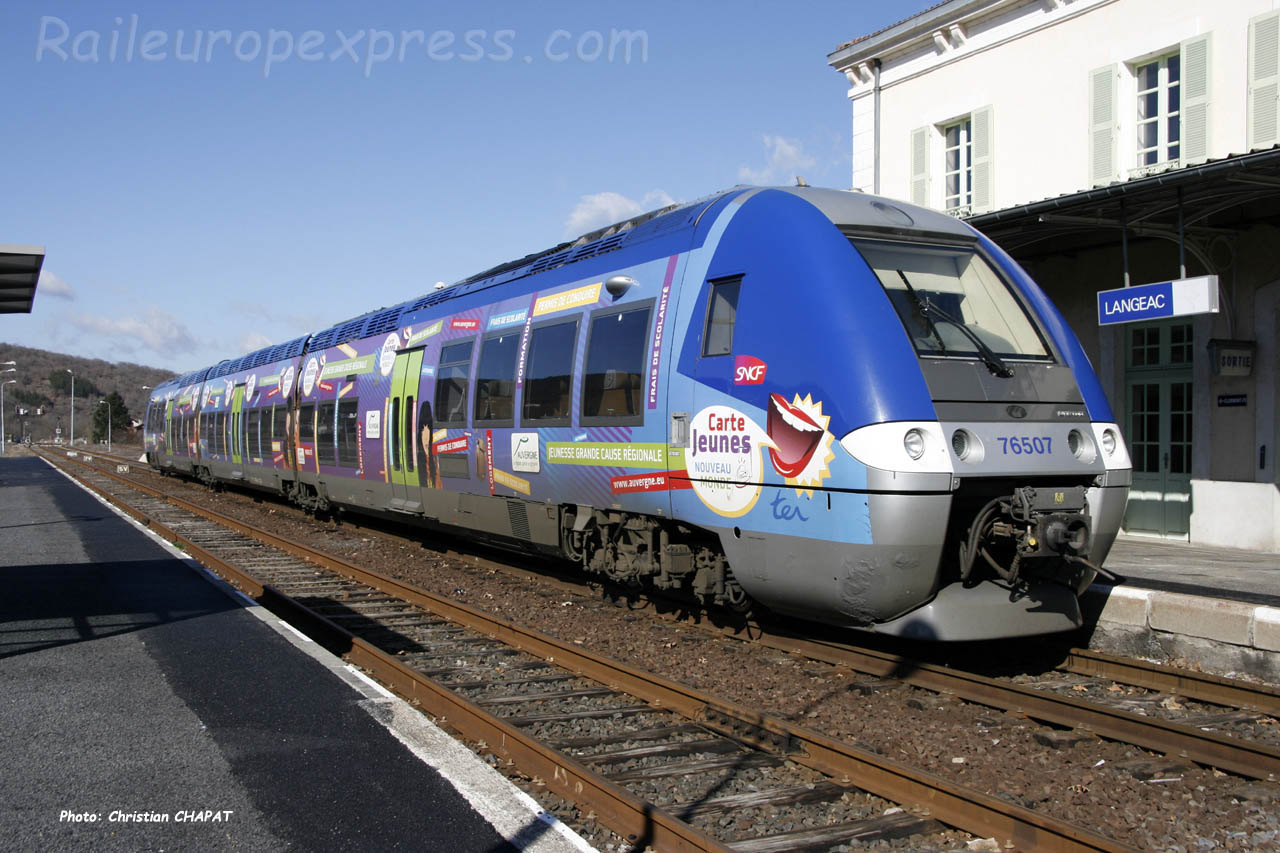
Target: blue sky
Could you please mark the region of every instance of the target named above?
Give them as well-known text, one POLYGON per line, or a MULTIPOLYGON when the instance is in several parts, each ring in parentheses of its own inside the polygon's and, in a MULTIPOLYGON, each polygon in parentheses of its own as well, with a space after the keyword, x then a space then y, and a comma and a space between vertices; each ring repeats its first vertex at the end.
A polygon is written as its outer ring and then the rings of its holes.
POLYGON ((124 360, 184 371, 317 330, 360 313, 400 302, 493 265, 661 204, 692 199, 738 183, 850 185, 850 117, 845 80, 824 59, 839 44, 920 12, 928 0, 701 3, 109 3, 9 1, 0 10, 0 72, 9 120, 0 169, 0 243, 47 245, 45 270, 31 314, 0 317, 0 340, 114 361, 124 360))

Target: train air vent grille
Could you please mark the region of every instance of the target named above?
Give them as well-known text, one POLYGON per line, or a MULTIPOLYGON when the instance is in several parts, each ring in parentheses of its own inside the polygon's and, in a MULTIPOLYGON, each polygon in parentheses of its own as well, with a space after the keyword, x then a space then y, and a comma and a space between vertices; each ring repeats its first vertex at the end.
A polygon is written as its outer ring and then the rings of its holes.
POLYGON ((368 321, 361 337, 369 337, 386 333, 396 329, 399 324, 401 309, 398 307, 385 310, 371 317, 368 321))
POLYGON ((333 341, 330 345, 333 346, 359 338, 364 325, 364 318, 345 322, 338 330, 333 341))
POLYGON ((537 274, 541 272, 561 266, 569 262, 573 250, 566 250, 543 258, 534 263, 530 270, 530 274, 537 274))
POLYGON ((527 541, 531 539, 530 530, 526 507, 523 501, 508 499, 507 507, 513 536, 527 541))
POLYGON ((312 337, 308 350, 313 353, 325 350, 332 345, 336 329, 331 328, 320 333, 312 337))

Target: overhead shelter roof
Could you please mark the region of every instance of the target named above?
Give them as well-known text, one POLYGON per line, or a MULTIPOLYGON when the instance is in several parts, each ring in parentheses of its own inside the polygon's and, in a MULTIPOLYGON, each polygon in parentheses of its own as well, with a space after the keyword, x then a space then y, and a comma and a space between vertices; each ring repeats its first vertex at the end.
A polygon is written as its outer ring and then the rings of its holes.
POLYGON ((30 313, 34 296, 45 255, 45 247, 35 246, 0 244, 0 314, 15 313, 30 313))
POLYGON ((1180 214, 1187 243, 1205 245, 1217 237, 1230 237, 1247 227, 1268 222, 1280 225, 1280 146, 1271 149, 1230 156, 1156 174, 967 217, 967 221, 1016 257, 1028 258, 1118 243, 1122 226, 1129 236, 1177 240, 1180 214))

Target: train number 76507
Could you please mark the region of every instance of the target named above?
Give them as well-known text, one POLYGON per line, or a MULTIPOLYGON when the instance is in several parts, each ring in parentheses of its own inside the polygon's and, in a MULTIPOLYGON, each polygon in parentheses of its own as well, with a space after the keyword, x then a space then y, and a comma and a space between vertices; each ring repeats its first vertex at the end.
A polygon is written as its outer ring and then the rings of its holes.
POLYGON ((996 436, 997 440, 1001 446, 1002 453, 1017 455, 1042 455, 1052 453, 1051 445, 1052 437, 1004 436, 996 436))

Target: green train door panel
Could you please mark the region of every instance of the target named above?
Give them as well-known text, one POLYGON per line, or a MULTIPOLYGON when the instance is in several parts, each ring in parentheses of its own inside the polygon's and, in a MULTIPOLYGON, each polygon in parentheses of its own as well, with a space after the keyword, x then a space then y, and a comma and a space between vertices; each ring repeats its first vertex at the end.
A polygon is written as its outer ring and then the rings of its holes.
POLYGON ((415 443, 414 424, 423 355, 423 349, 398 353, 394 363, 385 436, 386 458, 393 495, 390 508, 406 512, 419 512, 421 508, 421 481, 415 443))
POLYGON ((165 437, 165 442, 164 453, 172 456, 174 443, 173 434, 173 400, 168 400, 165 405, 165 425, 164 429, 165 437))
POLYGON ((233 393, 231 409, 231 455, 233 463, 242 464, 243 458, 242 454, 244 441, 243 406, 245 389, 243 385, 237 385, 233 393))
POLYGON ((1180 539, 1189 538, 1191 502, 1193 399, 1190 365, 1192 356, 1190 323, 1143 324, 1128 330, 1129 339, 1126 390, 1126 436, 1133 463, 1133 483, 1123 524, 1126 531, 1180 539))

